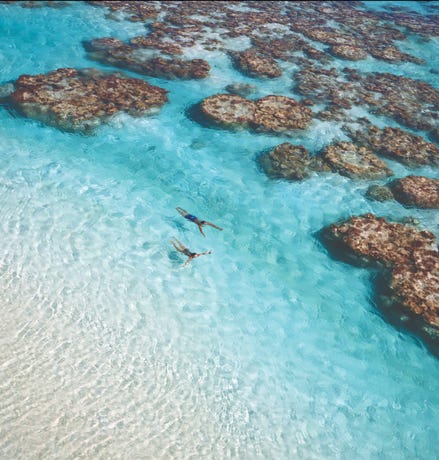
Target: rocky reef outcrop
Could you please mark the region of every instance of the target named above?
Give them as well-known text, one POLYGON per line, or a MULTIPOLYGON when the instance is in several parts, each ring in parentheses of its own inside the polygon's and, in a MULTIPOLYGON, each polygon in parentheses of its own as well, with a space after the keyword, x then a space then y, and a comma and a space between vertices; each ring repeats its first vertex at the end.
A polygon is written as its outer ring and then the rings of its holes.
POLYGON ((339 223, 335 223, 323 229, 320 235, 327 246, 335 256, 353 264, 364 266, 374 266, 380 270, 379 287, 377 302, 387 317, 397 324, 417 334, 437 353, 439 352, 439 254, 434 235, 426 230, 420 231, 410 226, 388 221, 384 218, 369 214, 354 217, 339 223))
POLYGON ((324 164, 319 156, 311 156, 305 147, 293 145, 289 143, 284 143, 279 145, 269 152, 260 156, 259 161, 266 174, 272 178, 279 178, 293 180, 302 180, 309 177, 314 171, 329 171, 329 167, 324 164))
POLYGON ((432 129, 430 133, 429 132, 429 136, 433 141, 438 142, 439 142, 439 127, 435 127, 437 128, 432 129))
POLYGON ((409 176, 392 181, 389 185, 395 199, 404 205, 410 207, 415 207, 427 209, 439 209, 439 180, 425 177, 423 176, 415 176, 411 175, 409 176))
POLYGON ((282 133, 300 129, 306 129, 310 124, 312 120, 312 111, 295 100, 295 99, 284 96, 270 95, 262 98, 256 101, 256 110, 253 122, 254 129, 261 132, 267 132, 282 133))
POLYGON ((389 62, 412 62, 418 64, 423 64, 425 63, 422 59, 412 55, 405 53, 400 50, 395 46, 390 45, 383 47, 375 47, 373 46, 369 47, 369 52, 374 58, 382 60, 389 62))
POLYGON ((366 192, 366 197, 371 200, 382 201, 396 200, 407 207, 414 207, 424 209, 439 209, 439 180, 422 176, 417 176, 411 175, 406 177, 395 179, 385 185, 371 185, 366 192))
POLYGON ((439 36, 439 27, 436 15, 424 15, 414 11, 407 11, 401 12, 393 11, 390 13, 380 12, 377 16, 381 18, 392 22, 398 26, 406 28, 410 32, 418 34, 422 37, 428 38, 431 36, 439 36))
POLYGON ((340 45, 336 45, 332 46, 330 50, 333 55, 337 57, 349 60, 355 61, 365 59, 368 57, 368 53, 361 47, 348 44, 342 44, 340 45))
POLYGON ((340 174, 351 178, 376 179, 384 178, 393 174, 391 170, 387 166, 385 162, 372 153, 372 151, 364 147, 361 147, 349 142, 337 142, 334 144, 330 145, 323 150, 321 154, 323 159, 330 167, 334 171, 340 174))
POLYGON ((228 129, 240 129, 249 128, 254 118, 256 109, 256 104, 252 101, 237 95, 227 94, 220 94, 206 98, 202 101, 199 106, 201 114, 209 124, 228 129))
POLYGON ((176 57, 166 57, 162 54, 168 54, 181 53, 181 49, 174 44, 155 43, 151 40, 140 40, 140 38, 134 39, 129 43, 125 43, 121 40, 110 37, 105 37, 84 42, 84 46, 90 59, 106 64, 129 70, 144 75, 167 79, 202 79, 208 77, 210 70, 210 66, 207 61, 200 59, 187 59, 176 57), (160 51, 159 55, 156 50, 160 51))
POLYGON ((374 184, 369 186, 366 193, 366 197, 371 200, 381 202, 393 200, 394 198, 393 194, 390 188, 386 186, 381 186, 374 184))
POLYGON ((4 4, 13 3, 14 5, 18 5, 23 8, 54 8, 59 9, 74 5, 74 1, 70 0, 8 0, 2 0, 0 3, 6 3, 4 4))
POLYGON ((306 148, 286 143, 279 145, 269 152, 260 156, 259 161, 265 172, 270 177, 294 180, 303 180, 315 172, 335 172, 353 179, 380 179, 385 178, 393 174, 384 161, 375 156, 369 149, 346 142, 335 142, 314 155, 310 155, 306 148))
POLYGON ((438 35, 439 31, 434 15, 426 16, 410 12, 400 13, 395 12, 367 11, 357 2, 328 2, 321 4, 314 2, 246 2, 245 8, 239 8, 239 2, 232 3, 223 1, 176 2, 111 1, 88 1, 91 5, 108 8, 109 12, 107 16, 116 20, 125 19, 144 22, 148 27, 153 38, 187 48, 197 45, 207 50, 223 49, 234 52, 233 46, 229 49, 230 41, 236 38, 250 40, 251 46, 257 49, 257 53, 268 57, 292 62, 300 53, 304 53, 310 60, 326 63, 332 59, 326 52, 314 47, 312 40, 335 48, 333 53, 345 59, 356 60, 369 55, 388 62, 411 62, 422 64, 422 60, 400 50, 397 42, 406 39, 406 32, 415 33, 423 37, 438 35))
MULTIPOLYGON (((353 106, 363 106, 372 113, 386 116, 410 128, 430 132, 437 128, 438 124, 437 115, 439 107, 439 91, 426 82, 388 73, 370 73, 362 75, 353 69, 343 69, 344 76, 334 68, 325 68, 313 66, 307 66, 293 75, 296 82, 295 89, 303 96, 311 99, 318 103, 326 103, 329 109, 334 107, 341 110, 349 109, 353 106)), ((346 121, 351 120, 351 116, 345 115, 346 121)))
POLYGON ((107 0, 88 0, 87 3, 96 6, 110 8, 109 18, 118 19, 118 16, 115 15, 116 12, 120 12, 124 18, 134 22, 141 22, 156 18, 160 12, 153 3, 142 1, 129 1, 107 0))
POLYGON ((254 101, 232 94, 216 94, 205 99, 194 108, 198 115, 198 119, 203 120, 209 124, 219 127, 231 129, 251 129, 258 132, 277 133, 282 133, 287 134, 299 129, 306 129, 310 124, 312 120, 312 111, 308 108, 291 98, 284 96, 270 95, 254 101))
POLYGON ((435 144, 426 141, 420 136, 412 134, 399 128, 394 128, 388 127, 381 129, 373 125, 369 125, 366 129, 356 130, 346 128, 347 133, 355 142, 366 146, 379 154, 398 161, 408 166, 413 167, 425 165, 439 166, 439 150, 435 144))
POLYGON ((256 86, 246 83, 232 83, 225 87, 226 91, 231 94, 235 94, 241 96, 245 98, 245 97, 250 95, 256 91, 256 86))
POLYGON ((231 56, 235 66, 243 73, 252 77, 267 78, 274 78, 279 77, 282 73, 281 69, 273 58, 268 55, 261 54, 257 49, 249 49, 241 52, 231 52, 230 55, 231 56))
POLYGON ((105 73, 96 69, 87 69, 79 70, 72 68, 61 68, 47 74, 31 75, 21 75, 13 84, 13 89, 2 102, 9 105, 22 115, 35 119, 64 130, 87 132, 98 126, 117 113, 122 111, 134 116, 140 116, 162 106, 167 100, 167 91, 139 79, 129 78, 120 74, 105 73))
POLYGON ((298 53, 301 52, 311 59, 323 63, 328 63, 332 58, 324 52, 315 48, 307 41, 303 39, 299 34, 287 33, 279 36, 278 32, 275 37, 271 36, 271 32, 270 29, 264 29, 263 33, 259 34, 252 33, 251 40, 254 49, 267 56, 287 62, 295 62, 298 57, 298 53))

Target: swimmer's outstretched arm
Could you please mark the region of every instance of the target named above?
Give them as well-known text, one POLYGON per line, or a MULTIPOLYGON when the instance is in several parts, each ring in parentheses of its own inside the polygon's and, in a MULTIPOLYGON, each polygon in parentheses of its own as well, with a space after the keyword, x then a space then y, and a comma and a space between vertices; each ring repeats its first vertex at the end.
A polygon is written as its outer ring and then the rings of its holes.
POLYGON ((204 237, 206 236, 203 231, 202 228, 203 225, 205 225, 201 223, 197 223, 199 229, 201 233, 204 237))
POLYGON ((199 257, 203 255, 211 254, 213 252, 211 251, 206 251, 208 252, 199 253, 192 255, 194 256, 189 256, 185 263, 184 263, 182 267, 184 267, 193 259, 199 257))
POLYGON ((195 254, 192 258, 196 258, 201 256, 203 255, 207 255, 212 253, 212 251, 210 250, 205 252, 195 254))
POLYGON ((195 259, 195 256, 189 256, 188 258, 182 266, 182 268, 186 266, 194 257, 195 259))

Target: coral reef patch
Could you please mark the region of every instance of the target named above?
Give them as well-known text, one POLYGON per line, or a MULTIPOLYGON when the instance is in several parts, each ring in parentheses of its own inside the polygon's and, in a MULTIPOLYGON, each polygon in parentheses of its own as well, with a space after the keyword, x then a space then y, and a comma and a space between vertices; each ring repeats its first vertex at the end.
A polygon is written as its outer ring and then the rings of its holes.
POLYGON ((209 75, 210 65, 204 59, 186 59, 175 57, 164 57, 151 50, 153 47, 167 54, 172 54, 179 53, 179 48, 172 44, 154 43, 150 40, 147 44, 139 39, 135 40, 131 40, 131 43, 125 43, 120 40, 110 37, 91 40, 83 43, 89 58, 98 62, 129 70, 144 75, 167 79, 200 79, 205 78, 209 75))
POLYGON ((275 60, 269 56, 260 53, 255 49, 250 49, 240 52, 231 52, 230 54, 236 67, 243 73, 253 77, 268 78, 274 78, 279 77, 282 73, 281 69, 277 64, 275 60))
POLYGON ((335 68, 324 68, 313 66, 307 66, 294 74, 296 84, 295 88, 301 95, 318 103, 326 103, 330 108, 348 109, 355 105, 363 106, 375 114, 384 115, 410 128, 422 130, 427 132, 436 129, 438 124, 437 115, 439 107, 439 91, 432 86, 425 82, 388 73, 368 73, 363 76, 353 69, 344 69, 344 75, 340 74, 335 68), (400 98, 403 93, 405 98, 400 98))
POLYGON ((347 142, 339 142, 330 145, 323 150, 321 154, 324 161, 329 165, 332 170, 350 178, 375 179, 383 178, 393 174, 391 170, 387 166, 385 162, 372 153, 372 151, 364 147, 360 147, 354 144, 347 142))
POLYGON ((420 231, 408 225, 392 222, 369 213, 365 215, 352 217, 347 220, 330 225, 322 230, 320 235, 328 248, 334 255, 348 262, 363 266, 374 266, 380 270, 379 288, 377 301, 385 315, 398 325, 413 332, 421 338, 438 354, 439 348, 439 254, 434 235, 426 230, 420 231))
POLYGON ((320 157, 316 156, 311 156, 305 147, 293 145, 289 143, 284 143, 279 145, 269 152, 260 156, 259 160, 261 165, 265 172, 269 177, 293 180, 302 180, 309 177, 314 171, 330 171, 329 167, 323 163, 320 157))
POLYGON ((439 209, 439 179, 434 179, 421 176, 415 176, 412 175, 392 181, 389 186, 396 200, 408 207, 415 207, 429 209, 439 209))
POLYGON ((314 155, 310 155, 308 151, 302 146, 296 146, 289 143, 283 143, 266 154, 261 155, 260 162, 264 170, 269 177, 284 178, 292 180, 302 180, 308 177, 314 172, 335 172, 353 179, 380 179, 385 178, 393 174, 390 168, 367 148, 346 142, 335 142, 314 155))
POLYGON ((44 123, 67 131, 78 132, 89 132, 117 113, 122 111, 134 116, 140 116, 162 106, 167 100, 167 91, 139 79, 129 78, 120 74, 110 74, 94 69, 87 69, 61 68, 45 74, 33 75, 22 75, 13 83, 14 87, 2 101, 24 116, 38 120, 44 123))
POLYGON ((305 129, 311 124, 312 118, 312 111, 295 100, 285 96, 270 95, 254 101, 232 94, 218 94, 209 97, 200 102, 195 109, 204 120, 214 126, 232 129, 251 129, 258 132, 277 133, 287 134, 299 129, 305 129))
POLYGON ((381 129, 373 125, 369 125, 365 130, 354 130, 346 127, 347 134, 357 143, 366 146, 379 154, 398 161, 408 166, 413 167, 424 165, 439 166, 439 150, 435 144, 426 141, 420 136, 412 134, 399 128, 394 128, 388 127, 381 129))

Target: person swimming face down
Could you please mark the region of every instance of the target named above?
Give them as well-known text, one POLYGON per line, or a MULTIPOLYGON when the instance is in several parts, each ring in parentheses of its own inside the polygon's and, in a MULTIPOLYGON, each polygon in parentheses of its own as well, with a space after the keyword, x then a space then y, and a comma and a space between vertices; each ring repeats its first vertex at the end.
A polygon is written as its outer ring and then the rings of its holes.
POLYGON ((212 252, 213 251, 209 251, 200 253, 196 253, 191 251, 181 243, 178 239, 174 237, 171 241, 171 243, 177 251, 187 256, 188 258, 184 264, 183 265, 184 268, 192 259, 199 257, 203 255, 211 254, 212 252))
POLYGON ((203 226, 207 225, 217 229, 221 231, 223 230, 222 228, 210 222, 203 220, 198 219, 196 216, 189 213, 185 210, 177 206, 176 210, 186 219, 196 224, 198 227, 201 233, 204 237, 206 236, 203 231, 203 226))

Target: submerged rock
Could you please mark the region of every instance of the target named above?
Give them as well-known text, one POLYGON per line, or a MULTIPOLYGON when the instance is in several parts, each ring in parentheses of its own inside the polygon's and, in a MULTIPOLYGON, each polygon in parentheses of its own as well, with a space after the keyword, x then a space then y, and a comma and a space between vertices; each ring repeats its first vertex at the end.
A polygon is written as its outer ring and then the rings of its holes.
MULTIPOLYGON (((314 47, 304 36, 328 45, 353 48, 340 48, 340 55, 346 59, 357 59, 361 53, 353 47, 361 48, 380 59, 392 62, 401 61, 419 62, 419 59, 397 50, 396 41, 406 39, 405 33, 383 20, 383 12, 365 11, 359 2, 336 2, 336 7, 331 3, 320 4, 313 2, 246 2, 245 8, 239 8, 239 4, 217 1, 179 2, 109 1, 88 1, 92 5, 109 8, 111 12, 108 17, 119 20, 143 21, 155 39, 159 37, 160 41, 180 45, 184 48, 191 47, 196 45, 205 49, 229 49, 231 39, 243 39, 250 40, 252 46, 257 52, 271 59, 280 59, 291 62, 303 53, 311 59, 324 63, 331 59, 328 54, 314 47)), ((430 18, 420 15, 408 18, 404 15, 401 19, 403 26, 409 29, 416 23, 416 33, 427 35, 438 30, 434 16, 430 18)), ((394 20, 390 17, 385 19, 394 20)))
POLYGON ((331 47, 331 53, 340 58, 357 61, 358 60, 366 59, 368 57, 368 53, 362 48, 358 46, 354 46, 346 44, 341 45, 335 45, 331 47))
POLYGON ((16 0, 11 0, 9 1, 4 1, 0 2, 1 3, 12 3, 20 6, 23 8, 30 8, 28 9, 37 8, 54 8, 59 9, 74 5, 74 1, 64 0, 23 0, 24 1, 16 0))
POLYGON ((369 125, 366 129, 357 131, 346 128, 348 135, 357 142, 370 148, 380 154, 398 161, 412 167, 422 165, 430 165, 435 166, 439 165, 439 150, 435 144, 426 141, 420 136, 412 134, 399 128, 394 128, 388 127, 381 129, 373 125, 369 125))
POLYGON ((267 154, 262 155, 259 160, 262 167, 267 175, 274 178, 281 178, 293 180, 302 180, 308 177, 315 171, 325 170, 325 166, 317 156, 310 156, 308 151, 305 147, 293 145, 289 143, 283 143, 272 150, 267 154))
POLYGON ((200 105, 200 109, 202 114, 206 120, 216 126, 231 129, 241 129, 248 128, 251 122, 253 121, 256 109, 256 105, 254 102, 237 95, 227 94, 216 94, 218 95, 211 96, 203 100, 200 105))
POLYGON ((256 86, 250 84, 240 83, 234 83, 226 86, 226 91, 232 94, 235 94, 244 97, 248 96, 256 91, 256 86))
POLYGON ((283 96, 270 95, 255 101, 249 100, 237 95, 227 94, 218 94, 204 99, 199 105, 200 114, 207 122, 216 126, 232 129, 241 129, 248 128, 259 132, 278 133, 288 133, 294 130, 301 129, 305 129, 311 122, 311 116, 312 112, 309 108, 302 105, 293 99, 283 96))
POLYGON ((438 352, 439 342, 439 255, 434 235, 427 231, 420 231, 410 226, 389 222, 372 214, 354 217, 340 223, 333 224, 323 229, 321 235, 328 247, 339 257, 352 263, 368 266, 372 265, 381 268, 383 286, 380 295, 380 306, 385 308, 390 316, 420 336, 438 352))
POLYGON ((163 105, 167 100, 167 90, 149 84, 143 80, 105 73, 96 69, 89 69, 81 71, 71 68, 61 68, 47 74, 33 75, 21 75, 14 84, 14 90, 7 99, 7 103, 23 115, 67 131, 88 131, 106 121, 115 114, 122 111, 134 116, 140 116, 163 105))
POLYGON ((377 59, 380 59, 389 62, 412 62, 418 64, 424 64, 425 62, 424 60, 403 52, 394 46, 379 47, 375 47, 371 46, 369 49, 370 54, 377 59))
POLYGON ((416 218, 412 216, 405 216, 400 219, 400 221, 401 223, 417 227, 420 223, 420 221, 416 218))
POLYGON ((270 95, 256 101, 257 108, 253 122, 254 128, 258 131, 281 133, 299 129, 305 129, 310 125, 312 118, 312 112, 309 108, 302 105, 295 100, 291 98, 283 96, 270 95))
POLYGON ((371 113, 383 115, 392 118, 399 123, 411 128, 428 131, 432 131, 437 128, 437 112, 439 105, 439 91, 428 83, 388 73, 369 73, 364 76, 355 71, 344 72, 347 76, 342 76, 335 70, 313 66, 307 66, 293 75, 296 83, 295 90, 303 96, 311 99, 318 103, 324 103, 345 108, 358 105, 365 106, 371 113))
POLYGON ((0 87, 0 101, 7 98, 13 93, 15 89, 13 84, 12 83, 8 83, 1 86, 0 87))
POLYGON ((428 178, 421 176, 407 176, 407 177, 395 180, 396 181, 391 182, 390 187, 396 200, 407 206, 412 206, 420 208, 439 209, 439 180, 428 178))
POLYGON ((135 37, 129 40, 129 44, 134 46, 137 48, 141 48, 158 50, 164 54, 173 55, 183 55, 183 49, 179 44, 166 42, 150 36, 141 36, 135 37))
MULTIPOLYGON (((139 1, 98 0, 87 0, 87 3, 96 6, 109 8, 111 12, 121 11, 128 21, 129 20, 133 22, 146 21, 157 17, 159 13, 159 9, 156 9, 156 5, 151 2, 139 1)), ((110 16, 108 17, 116 19, 116 16, 110 16)))
POLYGON ((332 170, 337 172, 342 175, 352 178, 375 179, 383 178, 393 174, 386 164, 368 149, 348 142, 338 142, 325 148, 321 154, 325 162, 329 165, 332 170))
POLYGON ((351 36, 341 33, 335 29, 328 27, 314 27, 303 31, 305 35, 314 40, 319 41, 326 44, 333 45, 347 45, 352 44, 353 40, 351 36))
POLYGON ((231 52, 230 54, 236 67, 243 73, 253 77, 274 78, 281 76, 282 72, 275 60, 269 56, 260 53, 255 49, 249 49, 241 52, 231 52))
POLYGON ((439 127, 432 129, 431 132, 429 134, 430 137, 433 141, 438 142, 439 142, 439 127))
MULTIPOLYGON (((159 78, 174 79, 202 79, 208 77, 210 70, 210 65, 204 59, 186 59, 173 57, 171 58, 160 55, 150 49, 153 45, 151 41, 146 44, 144 41, 138 40, 128 44, 111 37, 107 37, 84 42, 84 46, 88 53, 89 58, 108 65, 112 65, 138 73, 143 75, 147 75, 159 78)), ((171 53, 169 44, 157 44, 156 49, 161 52, 171 53)))
MULTIPOLYGON (((260 162, 267 175, 271 177, 299 180, 307 178, 314 172, 335 172, 353 179, 377 179, 384 178, 393 174, 386 164, 367 149, 347 142, 337 142, 326 147, 313 156, 302 146, 296 146, 289 143, 283 143, 260 157, 260 162)), ((386 190, 391 194, 390 190, 386 190)))
MULTIPOLYGON (((300 35, 296 34, 287 33, 284 35, 280 36, 276 33, 276 38, 273 37, 269 38, 253 34, 251 40, 252 44, 257 50, 265 55, 270 56, 276 59, 292 62, 297 58, 296 52, 302 52, 311 57, 320 58, 319 51, 311 46, 309 42, 303 39, 300 35)), ((329 56, 323 53, 326 59, 330 59, 329 56)))
MULTIPOLYGON (((375 93, 379 100, 376 104, 376 112, 393 118, 398 122, 410 128, 429 131, 437 126, 437 110, 439 106, 439 91, 431 85, 423 81, 413 79, 388 73, 370 73, 366 77, 362 82, 363 88, 368 92, 375 93)), ((366 102, 371 103, 372 99, 370 97, 365 99, 366 102)))
POLYGON ((393 200, 394 198, 393 194, 390 188, 386 186, 370 185, 366 193, 367 198, 372 200, 381 202, 393 200))

